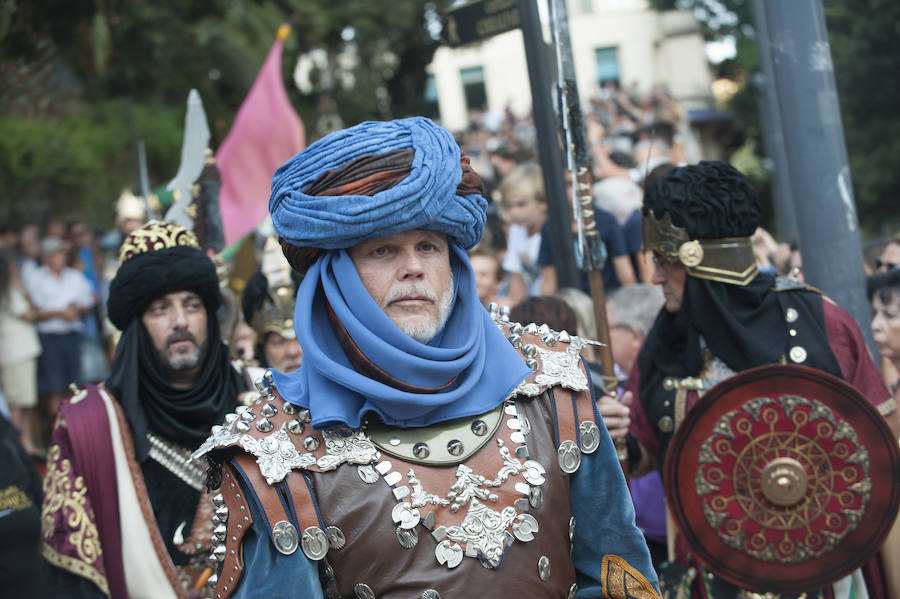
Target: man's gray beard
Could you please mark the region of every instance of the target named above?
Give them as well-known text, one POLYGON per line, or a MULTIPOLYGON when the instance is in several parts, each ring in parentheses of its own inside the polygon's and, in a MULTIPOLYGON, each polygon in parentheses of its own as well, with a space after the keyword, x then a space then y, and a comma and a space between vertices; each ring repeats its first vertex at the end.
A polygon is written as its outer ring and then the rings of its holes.
POLYGON ((401 297, 407 294, 418 294, 426 296, 437 304, 438 308, 437 318, 429 322, 410 323, 406 322, 398 326, 404 333, 423 344, 429 343, 444 327, 448 319, 454 296, 454 286, 451 282, 446 291, 439 299, 431 293, 417 287, 405 289, 394 294, 385 304, 389 304, 396 297, 401 297))

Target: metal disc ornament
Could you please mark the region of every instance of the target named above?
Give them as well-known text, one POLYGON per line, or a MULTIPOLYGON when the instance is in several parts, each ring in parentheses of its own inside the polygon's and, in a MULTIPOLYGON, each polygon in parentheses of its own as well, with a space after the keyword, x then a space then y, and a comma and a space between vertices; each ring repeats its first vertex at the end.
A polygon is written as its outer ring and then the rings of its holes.
POLYGON ((850 385, 826 373, 796 365, 774 365, 749 369, 720 383, 707 392, 689 412, 670 443, 665 466, 666 495, 679 530, 698 558, 715 574, 732 583, 757 592, 798 593, 818 589, 845 576, 867 561, 881 544, 895 520, 900 502, 900 453, 896 439, 875 407, 850 385))

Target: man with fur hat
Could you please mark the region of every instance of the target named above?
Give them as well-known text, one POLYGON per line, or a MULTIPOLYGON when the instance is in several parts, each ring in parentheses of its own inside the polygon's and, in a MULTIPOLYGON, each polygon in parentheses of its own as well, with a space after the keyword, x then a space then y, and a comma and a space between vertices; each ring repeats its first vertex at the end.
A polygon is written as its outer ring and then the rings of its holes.
POLYGON ((230 364, 228 351, 221 340, 216 312, 222 303, 214 264, 199 248, 194 234, 176 225, 152 221, 127 235, 120 250, 120 266, 111 285, 107 307, 110 320, 122 333, 106 385, 80 389, 61 408, 53 430, 45 479, 42 517, 43 555, 51 566, 50 579, 58 597, 195 597, 210 573, 206 562, 212 529, 208 520, 215 507, 204 490, 205 470, 187 462, 191 449, 200 444, 212 426, 233 408, 242 386, 238 373, 230 364))
MULTIPOLYGON (((824 371, 850 383, 875 405, 886 418, 897 419, 896 409, 867 351, 861 333, 850 315, 814 289, 793 281, 758 272, 750 237, 759 225, 760 211, 756 193, 744 175, 725 162, 704 162, 674 169, 655 181, 646 193, 643 205, 643 239, 645 249, 653 251, 656 267, 653 282, 661 286, 666 300, 638 356, 628 382, 625 403, 633 393, 628 451, 634 477, 664 465, 670 442, 684 418, 705 391, 734 374, 758 366, 782 363, 796 364, 824 371)), ((739 596, 743 591, 697 564, 681 534, 670 529, 670 561, 685 567, 671 572, 681 584, 693 584, 693 596, 739 596)), ((667 587, 674 580, 664 569, 662 576, 667 587)), ((862 578, 848 579, 845 585, 858 584, 862 578)))
POLYGON ((226 533, 212 555, 221 559, 215 593, 219 597, 465 597, 485 594, 500 597, 657 597, 656 578, 633 513, 615 450, 591 398, 589 380, 579 353, 586 340, 531 323, 525 327, 481 306, 466 251, 481 239, 486 207, 479 180, 449 133, 423 117, 386 122, 368 122, 324 137, 280 167, 273 178, 270 211, 288 261, 305 275, 298 293, 293 325, 304 352, 302 368, 292 374, 271 373, 260 381, 260 400, 227 419, 195 454, 211 460, 211 479, 219 478, 226 533))

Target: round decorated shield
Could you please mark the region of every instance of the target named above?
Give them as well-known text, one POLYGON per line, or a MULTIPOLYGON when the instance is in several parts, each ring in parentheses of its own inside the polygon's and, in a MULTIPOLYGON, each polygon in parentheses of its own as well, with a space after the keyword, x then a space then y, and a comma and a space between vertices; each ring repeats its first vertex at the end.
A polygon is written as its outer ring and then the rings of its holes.
POLYGON ((772 365, 747 370, 716 385, 691 409, 671 441, 665 465, 665 490, 674 519, 692 550, 712 572, 743 588, 761 592, 797 593, 817 589, 846 575, 867 561, 881 544, 896 519, 900 497, 900 449, 885 420, 865 397, 846 383, 827 373, 795 365, 772 365))

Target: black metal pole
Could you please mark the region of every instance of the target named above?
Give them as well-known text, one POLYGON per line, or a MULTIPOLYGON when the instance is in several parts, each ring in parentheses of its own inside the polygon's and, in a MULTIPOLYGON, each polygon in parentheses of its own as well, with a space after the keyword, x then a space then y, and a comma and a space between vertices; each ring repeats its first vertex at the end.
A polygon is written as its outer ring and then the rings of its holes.
POLYGON ((757 92, 764 141, 768 162, 766 168, 770 174, 775 218, 775 232, 780 241, 789 242, 795 241, 797 235, 796 222, 790 184, 787 158, 784 143, 784 131, 778 107, 778 100, 775 88, 771 48, 767 42, 769 38, 762 0, 754 0, 753 5, 755 26, 759 51, 760 71, 753 79, 757 92))
POLYGON ((550 240, 559 287, 581 287, 581 280, 575 261, 572 232, 572 222, 566 196, 562 154, 559 146, 555 113, 551 102, 551 80, 549 74, 547 47, 545 43, 535 0, 518 0, 519 12, 530 82, 534 118, 538 141, 538 155, 544 179, 548 209, 550 240))
POLYGON ((821 289, 838 304, 850 312, 860 327, 873 354, 877 355, 871 334, 869 305, 866 297, 858 221, 846 151, 832 62, 821 0, 763 0, 763 20, 768 35, 765 42, 771 52, 773 77, 781 120, 784 127, 784 140, 805 279, 808 283, 821 289))

